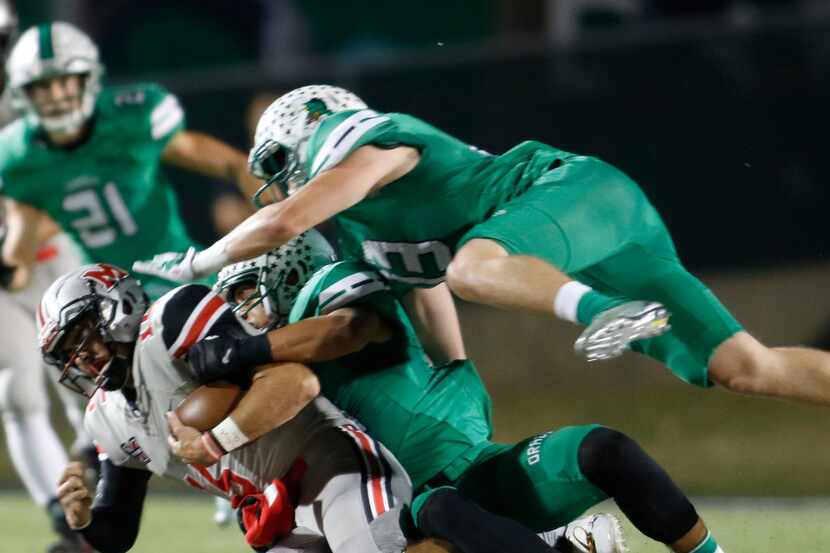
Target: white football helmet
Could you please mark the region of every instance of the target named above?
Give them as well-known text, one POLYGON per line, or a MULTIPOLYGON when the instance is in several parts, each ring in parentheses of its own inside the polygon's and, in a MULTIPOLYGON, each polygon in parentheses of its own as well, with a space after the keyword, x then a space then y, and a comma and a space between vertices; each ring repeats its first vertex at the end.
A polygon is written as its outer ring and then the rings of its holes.
POLYGON ((219 272, 215 289, 228 303, 234 307, 234 311, 244 315, 258 304, 262 303, 270 324, 264 331, 285 325, 293 305, 300 291, 316 271, 336 260, 336 255, 330 244, 318 231, 311 229, 293 239, 281 247, 252 259, 228 265, 219 272), (243 284, 256 284, 257 290, 242 303, 236 303, 234 292, 237 286, 243 284))
POLYGON ((249 172, 267 183, 258 191, 254 199, 258 205, 262 193, 275 183, 285 194, 289 194, 306 182, 304 167, 307 161, 307 143, 320 122, 333 113, 349 110, 366 109, 367 105, 355 94, 343 88, 327 85, 311 85, 292 90, 275 100, 265 111, 260 118, 256 128, 254 144, 249 155, 249 172))
MULTIPOLYGON (((139 283, 125 271, 115 266, 101 263, 83 266, 59 277, 45 292, 37 311, 38 337, 41 351, 45 362, 61 369, 60 382, 74 391, 90 397, 99 386, 109 390, 120 388, 125 383, 130 360, 113 358, 98 374, 90 374, 74 365, 74 356, 67 355, 62 341, 75 324, 89 315, 93 318, 96 330, 107 344, 116 343, 133 344, 137 339, 142 318, 149 306, 149 300, 139 283)), ((82 348, 82 343, 75 348, 76 352, 82 348)))
POLYGON ((60 22, 52 22, 31 27, 24 32, 14 46, 6 63, 6 71, 13 102, 16 108, 33 116, 48 131, 72 133, 80 129, 93 113, 97 96, 100 90, 100 80, 103 73, 103 66, 99 60, 98 48, 88 36, 71 24, 60 22), (86 75, 80 108, 69 113, 48 117, 40 116, 27 95, 25 87, 35 81, 72 74, 86 75))
POLYGON ((16 37, 18 29, 18 18, 14 7, 10 0, 0 0, 0 58, 4 61, 16 37))

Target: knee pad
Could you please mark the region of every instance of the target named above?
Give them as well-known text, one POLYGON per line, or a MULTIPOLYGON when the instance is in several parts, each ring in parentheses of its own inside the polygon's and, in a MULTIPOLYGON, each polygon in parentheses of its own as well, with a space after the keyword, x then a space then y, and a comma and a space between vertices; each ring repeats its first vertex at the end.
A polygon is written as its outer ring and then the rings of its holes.
POLYGON ((596 485, 606 482, 610 479, 626 477, 632 467, 643 466, 644 460, 647 464, 652 460, 634 440, 621 432, 609 428, 601 427, 593 430, 585 437, 579 449, 578 460, 580 468, 585 476, 596 485))

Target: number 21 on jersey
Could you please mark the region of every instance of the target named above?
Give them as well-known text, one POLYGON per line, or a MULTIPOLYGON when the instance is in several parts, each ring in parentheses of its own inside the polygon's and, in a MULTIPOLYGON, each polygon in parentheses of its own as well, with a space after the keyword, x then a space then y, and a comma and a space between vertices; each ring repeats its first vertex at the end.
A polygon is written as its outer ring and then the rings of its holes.
POLYGON ((72 227, 77 231, 81 240, 87 248, 98 248, 108 246, 116 240, 119 232, 127 237, 136 234, 138 228, 123 199, 115 183, 109 182, 103 188, 101 192, 91 189, 81 190, 67 195, 63 201, 63 209, 68 212, 75 212, 81 215, 71 222, 72 227))

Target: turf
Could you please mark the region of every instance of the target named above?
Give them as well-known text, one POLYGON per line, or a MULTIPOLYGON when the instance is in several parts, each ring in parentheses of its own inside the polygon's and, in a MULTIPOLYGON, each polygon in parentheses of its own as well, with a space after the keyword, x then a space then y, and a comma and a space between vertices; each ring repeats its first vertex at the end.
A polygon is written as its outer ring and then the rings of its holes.
MULTIPOLYGON (((771 553, 775 552, 824 553, 830 540, 830 526, 824 524, 830 515, 830 499, 789 501, 756 499, 738 500, 697 500, 699 510, 727 553, 771 553)), ((142 523, 142 530, 133 552, 138 553, 241 553, 249 551, 235 526, 219 529, 211 521, 212 503, 209 499, 191 495, 179 497, 165 494, 149 496, 142 523)), ((5 539, 0 550, 17 553, 43 553, 52 536, 45 518, 22 493, 0 493, 0 529, 5 539)), ((665 553, 665 547, 649 540, 635 531, 628 523, 624 522, 627 539, 632 553, 665 553)), ((613 510, 607 503, 601 507, 613 510)))

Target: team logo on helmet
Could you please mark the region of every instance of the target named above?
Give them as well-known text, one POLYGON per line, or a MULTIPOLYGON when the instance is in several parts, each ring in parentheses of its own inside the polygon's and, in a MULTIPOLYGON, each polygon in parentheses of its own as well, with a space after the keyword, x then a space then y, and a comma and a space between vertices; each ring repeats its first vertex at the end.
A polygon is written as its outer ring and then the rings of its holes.
POLYGON ((305 107, 308 113, 306 117, 306 124, 316 122, 324 116, 332 113, 324 101, 318 98, 314 98, 305 103, 305 107))
POLYGON ((112 290, 115 285, 121 280, 129 276, 127 272, 117 267, 107 264, 99 264, 92 269, 81 274, 82 278, 95 281, 104 286, 107 291, 112 290))

